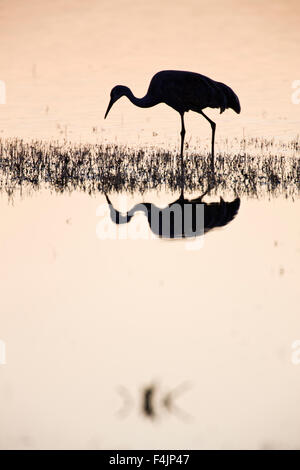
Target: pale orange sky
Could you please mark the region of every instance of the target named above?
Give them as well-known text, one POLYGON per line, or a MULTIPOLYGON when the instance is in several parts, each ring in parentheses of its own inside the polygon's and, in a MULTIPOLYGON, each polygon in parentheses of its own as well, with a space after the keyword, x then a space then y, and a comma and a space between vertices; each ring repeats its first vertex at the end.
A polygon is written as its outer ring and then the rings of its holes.
MULTIPOLYGON (((96 208, 105 202, 103 195, 92 197, 77 192, 60 195, 41 191, 8 204, 6 194, 0 197, 1 228, 0 233, 0 339, 5 341, 7 365, 0 365, 0 448, 101 448, 256 448, 300 448, 300 367, 291 364, 292 342, 300 338, 299 285, 300 234, 298 201, 279 199, 268 201, 242 199, 239 214, 226 228, 208 234, 200 251, 188 251, 182 242, 98 240, 96 208), (156 380, 163 392, 187 380, 193 386, 177 403, 193 417, 186 423, 164 412, 156 423, 140 416, 140 389, 156 380), (134 407, 128 418, 122 421, 115 415, 123 403, 115 390, 120 384, 128 388, 134 399, 134 407)), ((179 143, 179 119, 174 111, 163 105, 142 111, 123 98, 112 110, 108 121, 102 121, 112 86, 119 83, 130 86, 137 96, 143 95, 153 74, 163 68, 194 70, 229 84, 241 98, 242 114, 209 112, 217 120, 217 139, 227 137, 258 135, 289 139, 299 132, 299 106, 291 104, 291 82, 299 77, 299 1, 157 1, 32 1, 0 0, 0 79, 7 83, 7 105, 0 105, 0 136, 51 139, 65 136, 76 141, 110 141, 159 144, 179 143)), ((186 119, 187 135, 209 142, 210 130, 202 118, 190 112, 186 119)), ((175 199, 173 194, 157 192, 143 197, 161 206, 175 199)), ((142 196, 134 194, 128 204, 141 202, 142 196)), ((118 205, 118 196, 112 193, 111 198, 118 205)))
MULTIPOLYGON (((252 135, 277 136, 281 139, 295 137, 299 129, 299 106, 291 104, 292 81, 299 78, 300 61, 299 54, 300 33, 299 29, 300 9, 298 1, 242 1, 238 0, 205 2, 200 0, 151 2, 133 0, 112 2, 104 0, 72 1, 55 0, 50 2, 6 0, 0 3, 0 34, 1 78, 7 82, 7 106, 0 106, 0 127, 5 135, 46 138, 64 136, 75 140, 116 139, 120 141, 164 143, 178 138, 179 119, 173 110, 163 105, 147 110, 140 110, 123 98, 111 112, 108 120, 104 122, 103 117, 108 102, 110 89, 116 84, 129 85, 138 97, 145 93, 152 75, 159 70, 170 68, 196 71, 229 84, 240 96, 242 111, 240 117, 229 111, 219 116, 217 111, 209 111, 217 120, 217 136, 233 136, 252 135), (92 127, 97 127, 97 133, 92 133, 92 127), (152 131, 159 135, 153 140, 152 131)), ((207 123, 192 112, 187 117, 188 136, 207 138, 207 123)))

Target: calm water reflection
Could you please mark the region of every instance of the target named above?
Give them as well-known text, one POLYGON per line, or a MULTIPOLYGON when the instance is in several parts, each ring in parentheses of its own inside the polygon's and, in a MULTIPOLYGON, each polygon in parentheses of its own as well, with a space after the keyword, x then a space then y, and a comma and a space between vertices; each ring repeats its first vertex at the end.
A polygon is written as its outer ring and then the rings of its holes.
POLYGON ((124 215, 114 208, 108 196, 106 198, 109 205, 111 219, 115 224, 120 225, 129 223, 136 213, 142 212, 147 218, 150 230, 156 235, 162 238, 177 239, 195 237, 202 235, 212 229, 225 226, 236 216, 240 206, 240 199, 238 198, 231 202, 226 202, 221 198, 220 202, 206 203, 202 200, 206 193, 196 198, 190 200, 185 198, 183 194, 177 199, 169 204, 166 208, 161 208, 152 203, 144 202, 137 204, 124 215))
MULTIPOLYGON (((222 178, 221 170, 215 175, 219 184, 201 199, 199 186, 205 194, 210 176, 205 174, 205 158, 187 159, 187 177, 184 202, 204 202, 206 231, 216 226, 224 227, 204 235, 204 245, 199 250, 189 251, 184 243, 164 242, 159 239, 100 239, 96 236, 98 207, 106 208, 106 223, 112 225, 107 202, 112 201, 111 211, 119 223, 132 217, 129 226, 149 232, 149 208, 169 208, 170 200, 181 205, 180 190, 174 195, 174 189, 182 183, 171 160, 164 167, 170 185, 160 182, 157 190, 149 189, 158 179, 159 158, 151 170, 142 159, 140 167, 128 166, 129 175, 125 176, 125 168, 109 183, 112 172, 113 158, 106 160, 108 167, 97 166, 97 157, 83 156, 82 173, 66 154, 56 161, 34 151, 28 166, 17 156, 1 159, 1 212, 3 222, 0 236, 1 276, 1 336, 7 346, 7 366, 1 366, 0 412, 7 431, 1 435, 2 447, 48 447, 51 434, 51 447, 131 448, 156 447, 232 447, 232 437, 244 422, 248 423, 246 432, 239 432, 239 447, 287 446, 279 427, 274 429, 273 420, 281 420, 282 402, 290 421, 290 435, 296 444, 298 437, 300 376, 297 367, 291 363, 292 344, 300 331, 298 295, 300 240, 297 162, 295 158, 267 159, 259 164, 271 170, 262 184, 258 159, 244 159, 249 179, 243 177, 244 167, 232 163, 240 158, 219 159, 219 168, 232 168, 228 179, 222 178), (170 395, 173 385, 186 381, 193 385, 188 393, 170 395), (116 385, 122 383, 130 395, 123 407, 116 385), (126 195, 129 214, 122 210, 119 194, 126 195), (154 176, 147 185, 140 176, 141 170, 154 176), (197 190, 192 192, 194 171, 198 174, 197 190), (9 428, 13 416, 19 423, 17 428, 9 428), (147 212, 136 212, 142 202, 147 212), (107 201, 103 192, 111 189, 107 201), (152 416, 159 425, 153 427, 152 416), (237 197, 236 187, 242 195, 237 197)), ((121 157, 114 165, 122 165, 121 157)))
MULTIPOLYGON (((6 365, 0 364, 0 448, 144 448, 300 448, 300 365, 292 361, 294 341, 300 339, 299 282, 300 273, 299 126, 299 105, 292 103, 292 94, 299 93, 291 86, 299 77, 299 2, 295 0, 236 1, 172 0, 143 2, 139 0, 109 1, 53 0, 18 2, 12 0, 0 3, 1 80, 6 82, 6 105, 0 105, 0 287, 0 338, 6 345, 6 365), (227 224, 204 235, 198 250, 187 250, 187 241, 163 240, 156 236, 99 239, 96 226, 104 221, 112 232, 117 226, 111 220, 105 193, 121 216, 145 201, 147 213, 136 212, 127 226, 129 233, 150 233, 147 207, 165 208, 179 198, 183 183, 178 159, 180 123, 173 110, 163 105, 140 111, 125 99, 112 111, 109 123, 102 120, 113 83, 128 84, 137 96, 144 96, 150 77, 162 69, 193 70, 230 84, 244 103, 242 114, 209 112, 210 117, 217 122, 215 185, 203 199, 211 226, 227 224), (191 383, 189 391, 180 387, 191 383)), ((189 202, 203 194, 209 185, 209 157, 210 133, 203 119, 189 112, 187 120, 184 196, 189 202)))

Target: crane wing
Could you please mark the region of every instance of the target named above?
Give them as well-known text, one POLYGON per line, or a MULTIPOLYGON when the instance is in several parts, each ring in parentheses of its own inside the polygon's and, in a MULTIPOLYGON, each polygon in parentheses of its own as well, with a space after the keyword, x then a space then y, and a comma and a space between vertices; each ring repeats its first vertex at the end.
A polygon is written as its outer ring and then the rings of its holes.
POLYGON ((221 108, 221 111, 225 109, 227 104, 222 90, 218 87, 218 83, 200 74, 190 72, 172 71, 162 71, 155 75, 150 83, 149 92, 160 96, 161 101, 164 102, 175 109, 179 112, 184 112, 189 110, 200 111, 206 107, 221 108))

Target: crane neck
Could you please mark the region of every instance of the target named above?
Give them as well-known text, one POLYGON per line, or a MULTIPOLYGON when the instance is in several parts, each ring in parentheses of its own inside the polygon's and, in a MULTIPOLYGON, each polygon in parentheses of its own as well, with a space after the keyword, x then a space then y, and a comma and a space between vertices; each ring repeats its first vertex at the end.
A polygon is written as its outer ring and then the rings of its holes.
POLYGON ((148 93, 142 98, 138 98, 134 96, 134 95, 130 89, 126 87, 127 88, 123 91, 126 93, 124 93, 131 102, 137 106, 142 108, 146 108, 154 106, 160 102, 148 93))

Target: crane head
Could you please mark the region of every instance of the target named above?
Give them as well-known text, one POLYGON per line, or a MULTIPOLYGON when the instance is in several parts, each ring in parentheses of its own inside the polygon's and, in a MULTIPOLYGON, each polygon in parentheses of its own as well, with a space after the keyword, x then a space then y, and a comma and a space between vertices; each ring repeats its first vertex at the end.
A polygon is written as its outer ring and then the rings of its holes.
POLYGON ((110 99, 110 101, 104 117, 104 119, 106 118, 111 108, 116 101, 123 96, 127 94, 127 92, 128 88, 124 86, 118 85, 111 90, 110 99))

